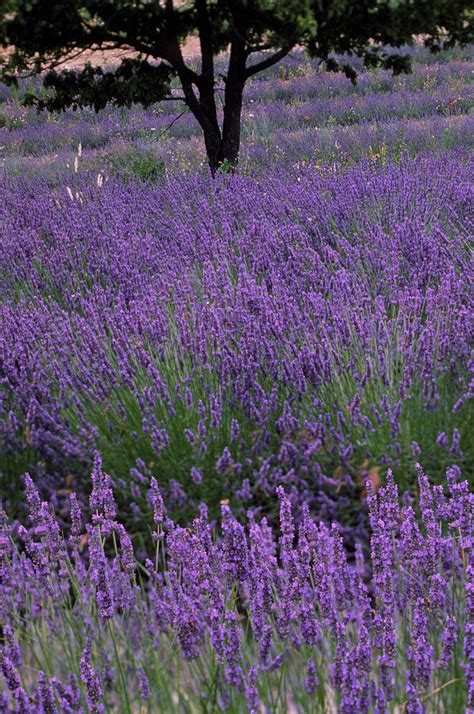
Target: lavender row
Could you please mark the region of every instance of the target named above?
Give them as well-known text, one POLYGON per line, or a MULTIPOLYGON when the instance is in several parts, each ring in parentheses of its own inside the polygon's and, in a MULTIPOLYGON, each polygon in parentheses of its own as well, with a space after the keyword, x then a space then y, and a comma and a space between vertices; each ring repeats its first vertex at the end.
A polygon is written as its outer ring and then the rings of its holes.
MULTIPOLYGON (((359 84, 354 88, 341 76, 318 72, 308 63, 303 63, 301 72, 294 76, 284 64, 281 68, 285 77, 279 80, 255 80, 249 84, 243 116, 247 139, 262 145, 270 135, 283 134, 289 130, 337 126, 370 125, 400 120, 411 122, 424 118, 431 121, 439 115, 447 118, 466 115, 472 106, 471 91, 472 62, 458 62, 416 66, 413 77, 393 78, 384 73, 362 73, 359 84)), ((192 115, 186 114, 163 135, 172 118, 181 110, 179 104, 154 107, 148 110, 108 110, 96 115, 91 111, 76 112, 70 111, 58 118, 24 109, 14 99, 0 104, 0 146, 4 164, 8 166, 7 158, 13 155, 42 157, 70 150, 80 141, 89 150, 113 149, 120 143, 149 141, 151 150, 162 151, 162 144, 171 142, 178 150, 177 140, 187 142, 198 134, 192 115)), ((314 140, 317 148, 318 136, 314 135, 314 140)), ((188 155, 193 156, 191 146, 188 155)))
MULTIPOLYGON (((471 230, 470 171, 463 154, 451 156, 404 159, 398 164, 359 163, 343 171, 309 164, 285 178, 221 177, 213 183, 206 175, 182 176, 159 185, 126 182, 88 174, 72 174, 70 186, 51 189, 46 183, 5 179, 0 214, 3 252, 2 359, 4 397, 1 405, 2 467, 6 496, 14 498, 18 474, 29 468, 51 492, 60 492, 69 471, 79 475, 97 447, 139 524, 143 498, 138 477, 157 466, 168 495, 179 509, 228 496, 244 508, 267 509, 276 485, 292 488, 294 502, 305 502, 329 519, 348 506, 365 478, 389 463, 401 479, 420 452, 437 477, 451 458, 470 471, 473 457, 468 427, 472 398, 472 302, 467 241, 471 230)), ((75 486, 84 494, 87 476, 75 486)))
POLYGON ((91 517, 86 526, 75 493, 69 495, 71 525, 68 538, 63 536, 47 502, 42 502, 30 476, 25 477, 30 526, 10 525, 4 512, 1 517, 1 583, 0 614, 2 626, 0 705, 3 711, 30 712, 227 712, 361 712, 447 712, 459 714, 474 708, 474 571, 472 555, 472 495, 457 466, 447 469, 447 488, 431 486, 421 467, 417 464, 419 500, 416 510, 405 493, 400 506, 398 489, 389 470, 386 486, 375 492, 368 480, 367 493, 371 530, 369 553, 358 542, 353 559, 348 559, 337 524, 331 527, 312 519, 307 507, 297 523, 284 488, 276 489, 280 504, 279 536, 262 520, 251 518, 245 526, 238 522, 226 502, 222 502, 220 524, 210 523, 205 505, 188 529, 167 518, 157 481, 152 477, 147 499, 154 518, 150 533, 155 554, 141 563, 135 560, 132 542, 119 519, 109 476, 103 473, 100 455, 95 455, 90 502, 91 517))
MULTIPOLYGON (((347 126, 331 125, 316 127, 305 121, 301 128, 269 133, 268 127, 263 131, 250 125, 244 129, 245 137, 240 159, 240 170, 247 174, 268 174, 272 166, 277 171, 287 172, 289 168, 310 162, 315 168, 324 163, 343 166, 365 159, 384 165, 387 161, 398 161, 405 155, 414 156, 420 153, 441 154, 451 151, 469 153, 474 147, 474 118, 472 114, 447 116, 435 115, 416 120, 392 119, 377 123, 365 122, 347 126)), ((7 174, 44 178, 51 187, 67 183, 73 170, 78 143, 82 146, 81 168, 107 175, 119 175, 131 180, 147 180, 160 181, 169 174, 173 177, 177 171, 188 174, 202 170, 205 163, 202 152, 201 140, 198 136, 153 140, 157 135, 156 121, 152 120, 151 127, 141 139, 136 131, 132 137, 123 136, 123 131, 109 136, 104 140, 99 132, 84 125, 79 126, 77 134, 61 130, 61 152, 51 156, 10 155, 3 160, 7 174)), ((47 131, 30 135, 35 145, 43 146, 48 136, 47 131)), ((53 128, 52 133, 56 140, 58 130, 53 128)))

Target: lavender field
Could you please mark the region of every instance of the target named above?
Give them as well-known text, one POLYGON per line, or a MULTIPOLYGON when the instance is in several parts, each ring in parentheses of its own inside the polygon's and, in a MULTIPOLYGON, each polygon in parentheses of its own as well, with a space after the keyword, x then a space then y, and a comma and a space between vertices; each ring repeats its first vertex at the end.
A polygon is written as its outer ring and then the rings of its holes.
POLYGON ((249 84, 245 99, 242 155, 238 172, 209 177, 194 119, 175 104, 50 115, 22 107, 13 91, 0 85, 0 442, 0 712, 324 713, 394 712, 460 714, 474 711, 474 566, 472 539, 474 464, 473 420, 472 179, 474 61, 471 48, 432 55, 417 47, 411 76, 364 70, 356 86, 297 53, 249 84))

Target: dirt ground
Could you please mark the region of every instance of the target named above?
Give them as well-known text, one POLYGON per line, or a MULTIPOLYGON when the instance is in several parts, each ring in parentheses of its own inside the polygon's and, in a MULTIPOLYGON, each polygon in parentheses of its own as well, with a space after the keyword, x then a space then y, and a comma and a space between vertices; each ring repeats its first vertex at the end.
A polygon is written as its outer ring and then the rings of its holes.
MULTIPOLYGON (((137 53, 132 50, 120 50, 116 49, 106 50, 86 50, 78 57, 71 57, 71 59, 67 59, 64 65, 70 68, 80 68, 89 60, 92 64, 103 65, 116 65, 123 59, 127 57, 134 57, 137 53)), ((196 37, 190 37, 182 47, 183 56, 187 59, 191 59, 198 55, 200 50, 199 45, 199 39, 196 37)))
MULTIPOLYGON (((119 64, 121 60, 127 57, 133 57, 137 55, 136 51, 124 49, 103 49, 85 50, 79 54, 72 52, 65 57, 61 66, 70 69, 79 69, 84 66, 86 62, 91 62, 93 65, 112 66, 119 64)), ((190 59, 198 57, 200 50, 198 37, 189 37, 182 48, 184 59, 190 59)), ((0 48, 0 58, 6 59, 11 50, 0 48)))

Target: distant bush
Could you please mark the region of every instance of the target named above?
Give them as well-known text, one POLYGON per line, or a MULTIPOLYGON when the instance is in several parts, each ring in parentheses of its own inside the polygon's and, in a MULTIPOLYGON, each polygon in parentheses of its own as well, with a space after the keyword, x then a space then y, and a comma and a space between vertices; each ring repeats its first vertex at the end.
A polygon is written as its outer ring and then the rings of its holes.
POLYGON ((166 164, 164 159, 156 157, 153 151, 140 148, 135 145, 129 145, 112 153, 107 154, 105 163, 110 173, 129 180, 137 179, 141 181, 158 181, 164 177, 166 173, 166 164))

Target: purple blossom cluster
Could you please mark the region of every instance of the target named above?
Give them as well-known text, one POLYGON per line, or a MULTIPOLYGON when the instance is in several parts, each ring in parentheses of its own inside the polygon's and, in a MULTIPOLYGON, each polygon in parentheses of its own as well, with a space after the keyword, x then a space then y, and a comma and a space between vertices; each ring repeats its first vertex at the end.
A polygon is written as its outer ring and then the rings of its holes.
POLYGON ((102 472, 99 454, 95 458, 89 522, 84 528, 72 527, 68 538, 60 536, 56 519, 29 476, 24 478, 31 525, 27 528, 9 523, 4 511, 1 520, 1 582, 0 615, 3 625, 0 697, 2 711, 49 712, 152 711, 183 711, 187 700, 216 711, 257 712, 268 706, 275 712, 310 712, 334 709, 342 713, 390 712, 401 706, 409 712, 447 711, 457 714, 474 707, 472 517, 474 498, 456 465, 447 469, 445 486, 432 486, 418 464, 418 505, 402 505, 391 471, 387 472, 386 485, 376 490, 367 482, 371 537, 368 549, 358 542, 353 558, 344 549, 339 525, 314 520, 307 507, 297 521, 285 489, 277 488, 280 509, 279 528, 272 530, 265 518, 240 523, 226 503, 222 503, 220 525, 210 521, 203 503, 199 515, 186 529, 164 515, 159 486, 153 478, 149 495, 154 505, 155 557, 136 563, 130 538, 116 518, 109 478, 102 472))
POLYGON ((221 498, 237 499, 244 509, 265 507, 279 484, 330 520, 347 506, 351 489, 360 489, 367 474, 388 464, 401 479, 420 452, 438 479, 451 458, 470 470, 473 457, 466 431, 472 393, 472 298, 468 252, 470 169, 454 151, 449 157, 424 156, 382 166, 368 162, 342 170, 306 168, 269 181, 245 176, 221 177, 213 182, 201 175, 167 181, 162 185, 131 183, 111 179, 100 185, 78 174, 69 192, 37 183, 3 178, 1 221, 4 300, 0 306, 3 398, 0 411, 5 498, 14 497, 18 477, 27 468, 60 505, 60 494, 76 475, 71 484, 83 495, 89 482, 86 469, 95 448, 102 452, 105 467, 138 523, 146 506, 143 480, 155 465, 172 509, 195 508, 201 499, 214 507, 221 498))

